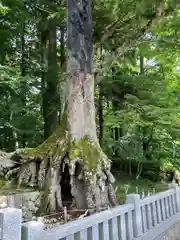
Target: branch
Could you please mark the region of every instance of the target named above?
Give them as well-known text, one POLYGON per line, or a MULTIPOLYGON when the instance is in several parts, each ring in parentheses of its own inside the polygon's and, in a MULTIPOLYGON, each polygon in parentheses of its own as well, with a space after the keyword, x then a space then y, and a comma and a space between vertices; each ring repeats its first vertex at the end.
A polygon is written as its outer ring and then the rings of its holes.
MULTIPOLYGON (((119 19, 117 20, 111 24, 106 27, 104 31, 103 29, 104 34, 103 32, 101 39, 100 38, 100 42, 104 42, 111 37, 113 37, 111 36, 115 33, 113 32, 116 32, 117 28, 119 28, 119 19)), ((120 26, 122 26, 126 24, 130 21, 134 19, 136 17, 135 14, 131 16, 129 18, 129 15, 127 19, 127 17, 122 21, 120 26)))
MULTIPOLYGON (((118 59, 124 55, 124 54, 129 52, 136 48, 140 44, 142 40, 142 36, 154 25, 157 25, 163 18, 167 16, 175 10, 176 9, 168 9, 164 10, 164 4, 162 1, 157 5, 156 10, 156 12, 151 19, 148 20, 141 28, 139 32, 134 34, 129 38, 128 39, 126 35, 124 38, 125 39, 121 45, 119 43, 117 40, 117 44, 121 46, 117 48, 114 55, 112 57, 112 51, 109 55, 108 54, 104 60, 103 64, 101 63, 103 65, 103 69, 100 71, 98 67, 97 73, 95 70, 95 84, 97 84, 102 80, 103 76, 103 72, 105 67, 109 68, 113 61, 118 59)), ((110 39, 115 33, 117 36, 117 27, 116 23, 111 25, 106 28, 110 29, 111 26, 114 29, 111 29, 111 36, 109 35, 105 35, 109 37, 106 40, 110 39), (115 28, 116 25, 116 30, 115 28)), ((134 17, 133 15, 132 18, 134 17)))
POLYGON ((41 12, 51 14, 53 13, 48 10, 43 8, 42 8, 38 6, 35 6, 35 8, 41 12))
MULTIPOLYGON (((117 20, 113 23, 111 25, 107 26, 105 30, 103 30, 102 36, 100 40, 101 44, 102 43, 113 37, 113 36, 118 34, 118 32, 124 28, 121 27, 129 23, 133 20, 133 21, 138 20, 136 15, 135 14, 129 17, 124 19, 123 20, 120 25, 119 22, 119 20, 117 20)), ((165 9, 164 5, 164 1, 158 1, 155 12, 148 21, 146 25, 141 28, 139 35, 146 32, 152 25, 160 21, 161 20, 166 16, 173 11, 175 10, 173 8, 173 10, 169 8, 170 9, 165 9)), ((138 38, 134 36, 134 40, 138 38)))

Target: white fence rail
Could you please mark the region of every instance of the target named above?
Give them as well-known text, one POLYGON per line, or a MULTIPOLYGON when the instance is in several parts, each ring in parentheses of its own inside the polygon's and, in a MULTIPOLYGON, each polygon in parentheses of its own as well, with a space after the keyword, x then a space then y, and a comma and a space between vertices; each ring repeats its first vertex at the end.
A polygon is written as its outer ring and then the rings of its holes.
POLYGON ((44 230, 44 227, 42 223, 34 221, 23 224, 21 224, 21 210, 10 208, 0 210, 0 216, 1 240, 139 240, 137 239, 153 240, 180 220, 180 188, 174 184, 170 190, 150 196, 140 200, 140 195, 136 194, 131 194, 127 196, 127 204, 123 205, 117 207, 79 220, 73 221, 55 228, 44 230))

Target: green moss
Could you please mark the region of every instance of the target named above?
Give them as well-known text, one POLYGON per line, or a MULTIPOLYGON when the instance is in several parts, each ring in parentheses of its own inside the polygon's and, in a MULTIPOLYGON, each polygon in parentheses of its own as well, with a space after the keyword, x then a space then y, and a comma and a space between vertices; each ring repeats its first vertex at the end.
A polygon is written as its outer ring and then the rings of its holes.
POLYGON ((103 163, 106 159, 104 154, 99 145, 96 141, 92 141, 85 136, 79 141, 75 141, 70 139, 67 131, 66 130, 66 125, 67 121, 66 114, 64 114, 61 121, 60 125, 56 130, 50 137, 37 147, 35 148, 29 149, 25 149, 23 153, 25 159, 33 157, 34 158, 39 158, 43 159, 48 156, 51 160, 56 159, 57 154, 58 156, 62 155, 65 151, 69 153, 69 159, 73 161, 76 157, 79 157, 83 162, 84 167, 88 172, 92 172, 96 171, 98 166, 103 163))
POLYGON ((94 141, 90 141, 87 137, 83 137, 80 141, 72 141, 70 145, 70 149, 69 154, 70 160, 73 160, 78 157, 83 161, 84 168, 89 172, 92 172, 96 170, 99 164, 103 157, 103 153, 101 149, 98 144, 94 141))

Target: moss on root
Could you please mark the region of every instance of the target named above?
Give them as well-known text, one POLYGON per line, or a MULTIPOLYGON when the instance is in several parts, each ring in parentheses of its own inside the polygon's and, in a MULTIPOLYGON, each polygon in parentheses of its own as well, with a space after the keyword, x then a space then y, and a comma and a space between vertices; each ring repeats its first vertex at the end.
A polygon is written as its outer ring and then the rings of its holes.
POLYGON ((101 167, 107 164, 107 157, 104 153, 100 147, 98 142, 90 140, 85 136, 80 140, 79 141, 71 140, 68 135, 68 132, 64 130, 64 133, 61 128, 58 128, 54 134, 53 134, 46 140, 40 145, 36 148, 28 149, 23 150, 24 160, 31 159, 39 159, 43 160, 47 158, 53 162, 53 161, 57 159, 57 157, 62 155, 67 154, 69 158, 69 161, 73 161, 78 158, 80 160, 81 160, 85 170, 89 172, 93 172, 97 170, 98 167, 101 167))
POLYGON ((67 166, 70 179, 69 181, 71 194, 78 204, 79 208, 84 208, 81 206, 94 207, 98 201, 97 205, 103 205, 108 203, 108 195, 109 193, 110 202, 115 202, 113 192, 111 189, 111 184, 113 181, 110 171, 110 162, 109 160, 102 150, 98 142, 89 138, 88 136, 85 136, 78 141, 72 140, 69 133, 66 128, 66 119, 62 119, 62 122, 55 132, 49 138, 36 148, 30 149, 26 149, 20 152, 19 156, 22 161, 19 168, 18 181, 19 186, 25 184, 26 186, 30 185, 38 187, 42 191, 41 206, 40 210, 44 212, 48 211, 55 211, 54 205, 55 201, 60 209, 62 197, 61 184, 62 177, 65 172, 65 167, 67 166), (99 197, 95 196, 99 194, 99 197), (102 200, 95 200, 100 199, 102 200))
POLYGON ((107 162, 107 158, 100 147, 98 142, 90 140, 87 136, 84 136, 81 140, 77 141, 74 140, 70 142, 69 154, 69 158, 71 162, 77 158, 79 158, 82 162, 85 170, 89 172, 93 172, 97 171, 98 167, 101 167, 102 164, 103 166, 106 160, 107 162))
POLYGON ((87 137, 89 136, 84 136, 81 140, 77 141, 71 139, 68 132, 66 127, 67 119, 66 113, 64 114, 61 120, 60 126, 56 130, 50 137, 41 144, 35 148, 30 148, 23 150, 22 155, 23 162, 38 160, 43 161, 48 158, 52 163, 60 156, 64 156, 65 152, 68 156, 70 161, 77 159, 81 160, 85 171, 92 172, 97 171, 97 167, 105 167, 108 161, 107 157, 102 150, 98 142, 92 140, 87 137))

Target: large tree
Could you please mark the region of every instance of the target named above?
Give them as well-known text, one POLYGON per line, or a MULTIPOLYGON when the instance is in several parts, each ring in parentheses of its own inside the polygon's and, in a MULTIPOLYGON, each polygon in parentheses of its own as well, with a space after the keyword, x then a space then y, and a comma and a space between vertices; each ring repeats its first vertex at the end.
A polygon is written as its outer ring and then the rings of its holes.
POLYGON ((17 168, 10 172, 12 174, 18 170, 18 185, 29 185, 33 186, 37 184, 40 189, 43 190, 42 205, 42 210, 48 210, 53 211, 58 207, 63 207, 63 199, 68 195, 77 208, 94 208, 98 209, 103 206, 116 205, 116 199, 112 184, 114 179, 110 171, 110 161, 101 148, 98 141, 96 130, 95 114, 94 95, 94 81, 92 69, 92 54, 93 48, 92 35, 93 31, 92 27, 91 4, 91 0, 68 0, 68 45, 67 68, 67 78, 65 90, 65 109, 62 115, 60 127, 43 143, 35 149, 27 149, 13 155, 12 159, 16 157, 16 162, 20 157, 20 167, 16 165, 17 168))
POLYGON ((67 119, 71 145, 70 153, 73 153, 70 157, 71 179, 71 184, 72 194, 76 200, 80 203, 79 207, 83 206, 92 208, 110 204, 114 205, 116 201, 112 185, 113 179, 112 175, 110 172, 110 162, 101 149, 97 138, 95 118, 94 93, 94 80, 92 70, 92 49, 93 45, 92 40, 92 33, 91 0, 76 1, 70 0, 68 2, 68 62, 67 69, 68 73, 67 88, 67 119))

